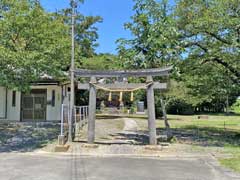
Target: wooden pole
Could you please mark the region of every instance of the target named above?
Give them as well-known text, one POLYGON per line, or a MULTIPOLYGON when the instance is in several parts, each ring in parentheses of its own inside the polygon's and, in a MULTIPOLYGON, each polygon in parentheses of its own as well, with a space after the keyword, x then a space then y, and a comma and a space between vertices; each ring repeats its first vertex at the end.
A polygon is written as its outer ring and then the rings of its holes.
MULTIPOLYGON (((155 108, 154 95, 154 91, 153 84, 150 84, 147 88, 147 99, 148 115, 148 120, 149 136, 149 144, 151 145, 155 145, 157 144, 156 135, 156 123, 155 108)), ((153 82, 152 76, 148 76, 147 79, 147 83, 153 82)))
POLYGON ((74 83, 75 79, 74 75, 75 67, 75 61, 74 56, 75 52, 75 48, 74 44, 75 40, 74 38, 75 34, 74 28, 75 24, 75 12, 76 4, 75 0, 73 0, 71 1, 72 11, 72 23, 71 28, 72 32, 71 33, 72 43, 71 60, 71 66, 70 70, 71 78, 71 87, 70 104, 69 109, 70 115, 69 124, 68 141, 68 142, 72 142, 73 140, 73 126, 74 114, 75 96, 75 85, 74 83))
POLYGON ((94 143, 95 137, 95 127, 96 111, 96 92, 97 94, 96 87, 91 83, 96 83, 96 79, 95 77, 91 77, 90 83, 89 98, 89 112, 88 129, 88 143, 90 144, 94 143))

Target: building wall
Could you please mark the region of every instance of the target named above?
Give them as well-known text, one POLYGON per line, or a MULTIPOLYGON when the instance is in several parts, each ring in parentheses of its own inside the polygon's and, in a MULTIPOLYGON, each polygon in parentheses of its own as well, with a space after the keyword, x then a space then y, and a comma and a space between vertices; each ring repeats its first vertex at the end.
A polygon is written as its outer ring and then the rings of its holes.
POLYGON ((0 87, 0 119, 5 119, 6 117, 6 88, 2 87, 0 87))
POLYGON ((12 106, 12 100, 13 90, 8 90, 7 93, 7 119, 13 121, 20 121, 21 107, 21 92, 16 91, 16 102, 15 106, 12 106))
POLYGON ((47 107, 47 121, 57 120, 60 121, 61 117, 61 112, 62 96, 62 88, 59 86, 52 86, 47 88, 47 101, 51 101, 52 95, 52 90, 55 90, 56 95, 55 100, 55 105, 54 107, 48 104, 47 107))
POLYGON ((35 89, 47 89, 47 102, 46 119, 48 121, 60 121, 61 117, 61 113, 62 95, 62 88, 61 86, 53 85, 48 85, 46 86, 33 86, 30 88, 35 89), (55 106, 51 106, 53 105, 50 103, 52 99, 52 91, 55 90, 55 106))
MULTIPOLYGON (((39 86, 31 86, 31 89, 47 89, 47 99, 46 120, 49 121, 60 121, 61 117, 61 111, 62 103, 68 105, 69 103, 70 93, 68 90, 69 85, 62 86, 54 85, 43 85, 39 86), (52 106, 51 102, 52 98, 52 91, 55 90, 55 106, 52 106)), ((14 90, 7 90, 6 92, 6 88, 2 87, 0 87, 0 119, 5 119, 11 121, 20 121, 21 119, 21 96, 22 96, 21 92, 16 91, 16 101, 15 106, 12 105, 13 91, 14 90), (6 102, 6 97, 7 99, 7 105, 6 102), (7 91, 7 96, 6 94, 7 91)))
POLYGON ((70 85, 68 84, 66 85, 64 85, 63 88, 63 92, 62 96, 63 94, 63 99, 62 104, 67 105, 71 104, 70 103, 70 96, 71 94, 70 89, 70 85))

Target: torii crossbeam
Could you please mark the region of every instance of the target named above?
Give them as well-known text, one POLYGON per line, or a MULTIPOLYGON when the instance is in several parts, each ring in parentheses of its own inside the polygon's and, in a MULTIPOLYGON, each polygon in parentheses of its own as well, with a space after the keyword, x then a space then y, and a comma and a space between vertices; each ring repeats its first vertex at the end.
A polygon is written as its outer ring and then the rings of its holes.
POLYGON ((156 76, 165 76, 169 75, 170 70, 171 72, 172 67, 166 67, 164 68, 158 68, 139 70, 117 70, 119 71, 111 70, 101 71, 89 70, 79 69, 75 70, 75 76, 80 77, 91 77, 93 76, 97 78, 102 77, 137 77, 156 76))

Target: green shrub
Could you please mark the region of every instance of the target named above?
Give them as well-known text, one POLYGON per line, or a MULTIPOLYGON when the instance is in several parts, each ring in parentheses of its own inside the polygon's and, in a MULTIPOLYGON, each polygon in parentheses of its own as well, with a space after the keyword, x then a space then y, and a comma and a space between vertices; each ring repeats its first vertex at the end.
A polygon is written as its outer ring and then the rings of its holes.
POLYGON ((157 103, 155 107, 155 112, 156 118, 161 118, 163 115, 161 104, 159 104, 157 103))
POLYGON ((130 114, 134 114, 136 111, 136 104, 135 103, 133 104, 132 105, 129 110, 130 110, 130 114))
MULTIPOLYGON (((184 100, 176 98, 169 98, 165 103, 166 112, 169 114, 189 115, 193 115, 194 113, 194 108, 189 104, 184 101, 184 100)), ((156 97, 155 100, 155 106, 156 118, 159 118, 163 116, 163 114, 161 104, 160 97, 156 97)))
POLYGON ((236 113, 240 113, 240 99, 238 99, 231 107, 232 111, 236 113))
POLYGON ((175 98, 171 98, 170 100, 169 98, 166 104, 166 109, 167 113, 171 114, 188 115, 193 115, 194 113, 194 109, 191 105, 187 103, 183 100, 175 98))

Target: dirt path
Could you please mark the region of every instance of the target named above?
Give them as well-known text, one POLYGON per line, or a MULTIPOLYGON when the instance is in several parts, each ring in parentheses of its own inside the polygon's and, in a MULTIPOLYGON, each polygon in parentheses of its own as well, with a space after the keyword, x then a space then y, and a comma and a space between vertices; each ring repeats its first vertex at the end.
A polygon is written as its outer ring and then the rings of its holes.
POLYGON ((123 130, 124 132, 127 131, 137 131, 138 129, 138 125, 134 119, 126 118, 124 118, 124 126, 123 130))
MULTIPOLYGON (((102 143, 107 143, 107 141, 110 141, 114 139, 114 135, 117 133, 121 132, 124 127, 124 120, 121 118, 102 118, 96 120, 95 129, 95 142, 102 143)), ((87 129, 88 129, 87 125, 80 130, 80 134, 74 139, 77 141, 87 141, 87 129)))
MULTIPOLYGON (((103 118, 101 119, 97 119, 96 122, 95 138, 97 143, 114 144, 131 144, 133 143, 131 139, 129 139, 129 135, 133 134, 135 136, 138 129, 138 125, 137 123, 134 119, 128 118, 117 118, 113 119, 109 118, 103 118)), ((80 135, 75 139, 78 141, 86 141, 87 139, 87 126, 85 126, 81 131, 80 135)))

